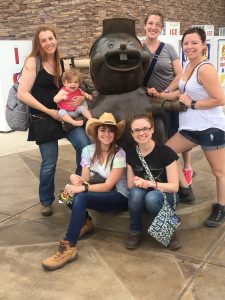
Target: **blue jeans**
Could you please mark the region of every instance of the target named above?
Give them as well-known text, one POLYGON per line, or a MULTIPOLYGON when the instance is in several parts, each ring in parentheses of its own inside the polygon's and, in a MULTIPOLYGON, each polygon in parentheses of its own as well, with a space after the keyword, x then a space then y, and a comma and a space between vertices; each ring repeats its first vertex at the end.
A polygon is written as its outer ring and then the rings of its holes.
MULTIPOLYGON (((130 231, 133 232, 141 232, 142 230, 141 221, 145 208, 152 216, 156 216, 162 207, 163 206, 164 198, 162 193, 158 190, 149 191, 145 189, 137 188, 132 188, 129 193, 128 198, 128 203, 130 215, 130 231)), ((174 194, 172 193, 165 193, 169 204, 170 205, 172 209, 174 205, 174 194)), ((177 194, 176 196, 176 205, 178 201, 178 199, 177 194)))
POLYGON ((76 127, 68 132, 66 135, 68 140, 70 141, 74 148, 76 152, 76 163, 77 167, 76 170, 76 174, 81 175, 81 171, 82 169, 80 164, 81 160, 81 155, 83 148, 90 144, 89 138, 87 136, 83 127, 76 127))
POLYGON ((86 213, 86 208, 87 208, 103 212, 116 212, 128 209, 127 208, 127 198, 119 192, 115 191, 111 191, 109 192, 83 192, 76 195, 73 200, 72 208, 72 212, 69 225, 66 233, 65 240, 69 241, 72 244, 76 245, 80 232, 81 228, 84 224, 86 213))
MULTIPOLYGON (((40 201, 43 205, 48 206, 52 204, 55 198, 54 194, 55 188, 54 178, 55 174, 57 161, 58 157, 58 141, 54 141, 38 145, 40 150, 42 160, 40 170, 40 174, 39 195, 40 201)), ((66 134, 68 139, 71 143, 76 151, 76 160, 77 166, 76 173, 79 174, 81 173, 81 165, 80 167, 81 155, 82 149, 89 144, 89 140, 85 132, 83 127, 76 127, 70 131, 66 134)))

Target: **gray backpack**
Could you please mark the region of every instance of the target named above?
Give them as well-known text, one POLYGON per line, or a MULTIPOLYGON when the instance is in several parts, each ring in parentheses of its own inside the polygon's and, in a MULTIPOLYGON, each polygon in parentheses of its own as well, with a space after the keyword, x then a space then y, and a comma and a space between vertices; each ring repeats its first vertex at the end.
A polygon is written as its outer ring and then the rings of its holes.
MULTIPOLYGON (((22 69, 20 73, 18 76, 17 82, 10 88, 7 101, 5 114, 7 122, 11 129, 18 131, 26 131, 28 128, 30 124, 30 110, 28 106, 22 102, 17 98, 17 92, 19 84, 19 78, 20 78, 22 74, 22 69)), ((36 57, 36 75, 40 71, 41 65, 39 58, 36 57)))

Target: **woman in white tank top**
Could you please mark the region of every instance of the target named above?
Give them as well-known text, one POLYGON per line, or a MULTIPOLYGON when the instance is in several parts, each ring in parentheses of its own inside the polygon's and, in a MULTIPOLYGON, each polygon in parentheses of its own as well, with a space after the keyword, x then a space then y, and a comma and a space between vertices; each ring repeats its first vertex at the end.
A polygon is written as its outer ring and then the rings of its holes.
MULTIPOLYGON (((209 62, 205 61, 204 55, 206 48, 206 33, 200 28, 195 27, 187 30, 184 34, 182 40, 182 45, 184 53, 189 60, 184 67, 182 77, 179 84, 179 90, 168 94, 161 93, 161 99, 172 100, 177 99, 187 107, 187 111, 179 113, 179 131, 172 138, 168 140, 166 144, 173 149, 176 153, 180 153, 189 150, 198 145, 200 145, 208 161, 216 180, 217 192, 217 203, 213 205, 212 213, 204 224, 211 227, 218 227, 225 219, 225 127, 225 116, 223 112, 223 106, 225 103, 225 96, 218 79, 217 73, 214 67, 209 62)), ((190 195, 190 189, 185 184, 185 180, 180 171, 180 192, 187 195, 187 204, 194 201, 189 201, 190 195)))

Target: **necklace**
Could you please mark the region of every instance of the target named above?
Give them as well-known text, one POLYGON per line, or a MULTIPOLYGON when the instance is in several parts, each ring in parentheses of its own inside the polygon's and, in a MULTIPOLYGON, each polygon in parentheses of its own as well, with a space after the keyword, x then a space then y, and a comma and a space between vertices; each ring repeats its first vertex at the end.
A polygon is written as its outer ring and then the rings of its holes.
POLYGON ((55 69, 55 61, 51 62, 47 60, 46 63, 53 69, 55 69))

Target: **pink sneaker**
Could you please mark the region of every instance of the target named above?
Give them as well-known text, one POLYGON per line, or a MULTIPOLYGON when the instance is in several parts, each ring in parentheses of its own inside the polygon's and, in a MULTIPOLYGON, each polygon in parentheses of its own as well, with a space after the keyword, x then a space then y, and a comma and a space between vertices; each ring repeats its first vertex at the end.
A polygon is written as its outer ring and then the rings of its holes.
POLYGON ((192 176, 193 172, 191 168, 189 169, 183 169, 183 172, 188 185, 191 185, 192 183, 192 176))

